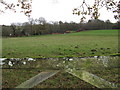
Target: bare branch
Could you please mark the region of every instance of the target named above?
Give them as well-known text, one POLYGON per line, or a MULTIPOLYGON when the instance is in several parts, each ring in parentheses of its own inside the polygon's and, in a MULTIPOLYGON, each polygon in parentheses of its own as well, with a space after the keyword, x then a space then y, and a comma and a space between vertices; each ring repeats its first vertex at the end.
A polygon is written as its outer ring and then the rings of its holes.
POLYGON ((114 16, 115 19, 119 19, 120 17, 119 12, 120 14, 120 0, 119 2, 114 0, 94 0, 94 4, 91 6, 84 0, 83 0, 82 5, 81 3, 80 7, 73 9, 73 14, 79 15, 82 16, 81 19, 81 21, 85 21, 83 20, 86 19, 86 15, 90 15, 92 17, 90 18, 97 19, 101 16, 100 15, 99 10, 104 7, 109 11, 113 11, 111 12, 116 13, 118 14, 114 16))

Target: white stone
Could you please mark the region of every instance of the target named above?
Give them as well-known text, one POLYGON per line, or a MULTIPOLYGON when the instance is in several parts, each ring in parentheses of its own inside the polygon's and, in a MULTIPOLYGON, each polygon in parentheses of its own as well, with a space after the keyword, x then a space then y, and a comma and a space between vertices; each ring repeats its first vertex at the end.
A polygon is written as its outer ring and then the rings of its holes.
POLYGON ((62 62, 65 63, 65 61, 62 62))
POLYGON ((23 62, 24 66, 26 63, 27 62, 23 62))
POLYGON ((94 56, 94 58, 97 58, 99 56, 94 56))
POLYGON ((7 58, 0 58, 0 61, 3 61, 7 58))
POLYGON ((35 59, 31 58, 28 58, 28 61, 33 61, 35 59))
POLYGON ((10 61, 9 60, 8 65, 13 66, 12 62, 10 61))
POLYGON ((74 58, 70 58, 69 61, 72 61, 73 59, 74 58))

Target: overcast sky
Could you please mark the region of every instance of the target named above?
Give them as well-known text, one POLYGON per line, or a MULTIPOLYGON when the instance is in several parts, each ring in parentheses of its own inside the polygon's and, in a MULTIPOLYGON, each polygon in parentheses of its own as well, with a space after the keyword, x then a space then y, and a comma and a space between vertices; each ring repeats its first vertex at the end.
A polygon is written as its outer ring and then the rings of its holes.
MULTIPOLYGON (((32 7, 32 11, 33 9, 32 15, 31 17, 35 19, 40 17, 44 17, 45 18, 47 22, 52 21, 59 21, 68 22, 73 21, 79 23, 80 21, 80 16, 74 15, 72 14, 72 10, 75 8, 80 6, 82 0, 33 0, 32 7)), ((9 25, 14 22, 22 22, 20 23, 28 21, 28 17, 27 17, 22 13, 23 14, 19 13, 15 13, 9 10, 7 10, 6 13, 2 14, 0 14, 0 25, 6 24, 9 25)), ((116 22, 116 21, 113 16, 113 13, 109 12, 104 9, 101 9, 102 14, 101 15, 99 19, 104 20, 104 21, 108 19, 112 22, 116 22)), ((93 0, 89 0, 89 3, 92 3, 93 0)), ((10 1, 14 1, 16 0, 12 0, 10 1)))

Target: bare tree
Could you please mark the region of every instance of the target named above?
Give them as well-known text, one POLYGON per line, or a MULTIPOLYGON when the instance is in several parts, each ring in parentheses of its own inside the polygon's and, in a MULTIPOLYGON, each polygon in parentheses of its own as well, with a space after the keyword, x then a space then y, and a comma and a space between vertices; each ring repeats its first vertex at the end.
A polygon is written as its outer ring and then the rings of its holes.
POLYGON ((46 22, 45 18, 41 17, 37 20, 39 24, 44 25, 46 22))
POLYGON ((114 17, 115 19, 119 19, 120 17, 120 1, 118 0, 94 0, 94 4, 91 5, 86 2, 86 0, 83 0, 82 4, 78 7, 73 9, 73 14, 77 14, 79 17, 79 15, 83 17, 81 17, 81 22, 82 22, 86 19, 86 15, 91 15, 91 18, 96 19, 98 19, 100 15, 99 10, 104 7, 109 11, 111 11, 115 14, 114 17))
POLYGON ((4 0, 0 0, 0 6, 4 8, 0 8, 0 13, 5 13, 6 10, 9 9, 15 12, 17 11, 16 7, 20 7, 21 9, 21 11, 20 12, 25 14, 26 16, 30 17, 31 11, 32 13, 32 7, 31 9, 32 5, 31 7, 32 0, 18 0, 16 4, 14 3, 8 3, 8 2, 4 0))
MULTIPOLYGON (((120 1, 118 0, 94 0, 94 3, 91 5, 86 2, 86 0, 82 0, 82 4, 78 7, 73 9, 73 14, 81 15, 82 16, 81 19, 82 22, 85 18, 86 20, 86 15, 91 15, 91 18, 96 19, 98 19, 100 15, 99 10, 104 7, 108 10, 112 11, 115 15, 114 16, 115 19, 119 19, 120 17, 120 1)), ((0 0, 0 5, 1 3, 4 7, 3 11, 2 9, 0 9, 0 13, 4 13, 6 9, 10 9, 14 11, 15 13, 16 11, 16 7, 20 7, 21 8, 21 12, 23 12, 26 16, 30 17, 30 13, 32 12, 31 6, 32 8, 31 2, 32 4, 32 0, 18 0, 18 3, 17 4, 13 3, 10 3, 10 4, 4 0, 0 0)))

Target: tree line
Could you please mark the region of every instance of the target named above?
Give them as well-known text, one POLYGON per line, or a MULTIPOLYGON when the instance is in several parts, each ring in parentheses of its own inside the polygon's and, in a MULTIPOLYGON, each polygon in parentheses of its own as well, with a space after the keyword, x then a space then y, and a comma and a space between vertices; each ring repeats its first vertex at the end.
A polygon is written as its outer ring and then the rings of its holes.
POLYGON ((98 19, 94 19, 87 21, 89 22, 83 23, 76 23, 71 21, 70 23, 66 22, 59 21, 57 22, 48 22, 44 19, 46 18, 41 17, 37 19, 30 18, 28 22, 20 23, 13 23, 9 26, 5 25, 2 25, 2 36, 9 37, 27 36, 38 35, 53 34, 68 33, 72 32, 70 31, 80 32, 78 31, 91 30, 112 29, 120 29, 120 22, 112 23, 108 20, 104 21, 98 19))

